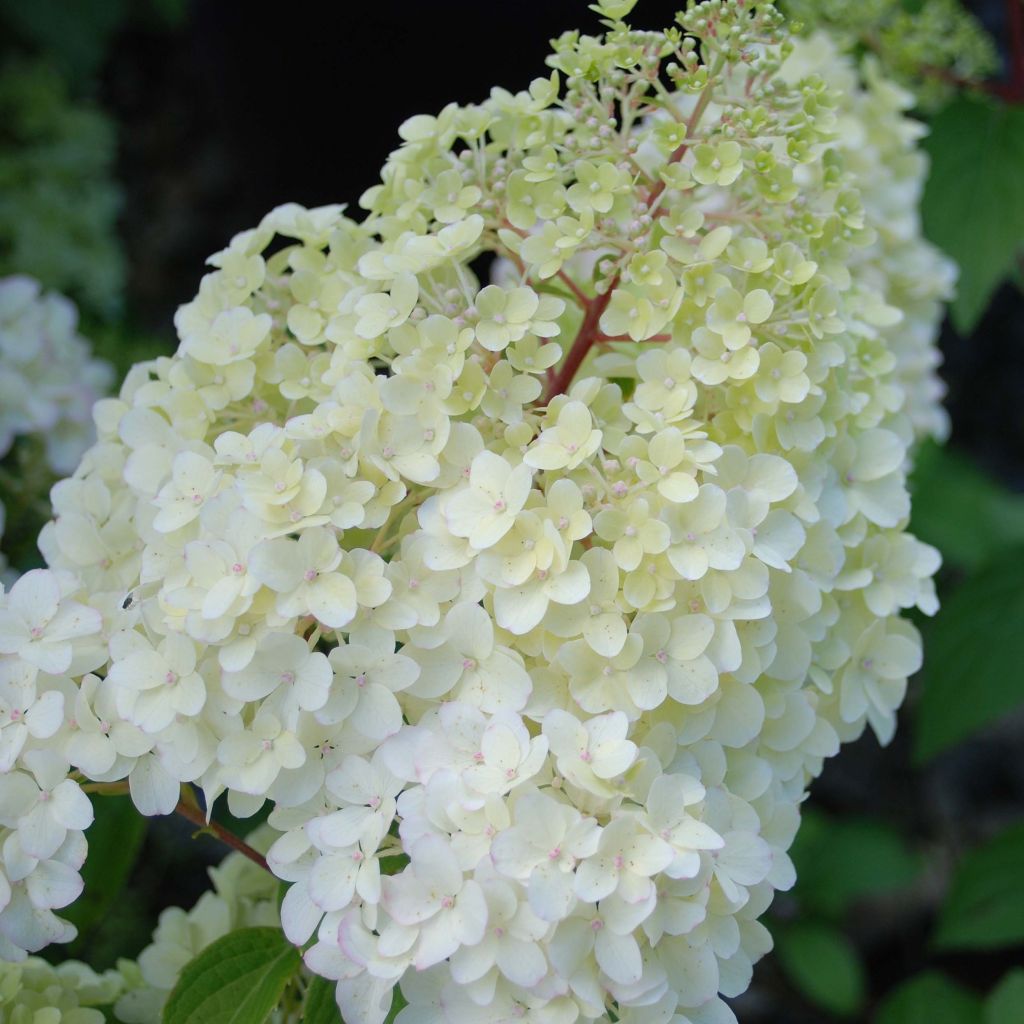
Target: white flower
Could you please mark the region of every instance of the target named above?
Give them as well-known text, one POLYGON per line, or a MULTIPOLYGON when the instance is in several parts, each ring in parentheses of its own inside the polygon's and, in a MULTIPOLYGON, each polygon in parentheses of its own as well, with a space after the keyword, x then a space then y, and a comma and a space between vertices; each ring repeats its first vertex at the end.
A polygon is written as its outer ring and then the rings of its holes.
POLYGON ((567 916, 574 900, 573 873, 578 862, 596 851, 600 834, 596 819, 582 816, 573 806, 555 800, 536 789, 529 789, 516 800, 514 825, 496 836, 492 845, 492 859, 500 873, 526 883, 530 907, 537 916, 546 921, 556 921, 567 916))
POLYGON ((332 532, 322 528, 303 531, 296 541, 283 538, 265 541, 254 548, 250 556, 249 571, 254 578, 278 594, 276 605, 280 614, 291 617, 310 614, 329 627, 338 628, 348 624, 355 616, 357 608, 356 589, 351 579, 335 570, 341 562, 342 553, 332 532))
POLYGON ((33 570, 18 579, 6 595, 0 594, 0 654, 15 654, 44 672, 58 674, 67 671, 72 662, 74 640, 100 632, 102 620, 99 612, 76 602, 65 599, 57 575, 46 570, 33 570))
POLYGON ((440 836, 424 836, 409 849, 410 867, 383 880, 383 906, 395 921, 404 926, 415 928, 418 934, 413 961, 415 968, 422 970, 447 958, 461 946, 474 946, 482 940, 487 923, 487 903, 479 883, 465 877, 450 846, 440 836))
POLYGON ((497 543, 511 528, 517 514, 523 507, 530 492, 532 476, 530 466, 523 464, 513 467, 501 457, 486 451, 480 453, 474 458, 470 468, 468 487, 452 494, 442 506, 442 514, 451 533, 457 537, 465 537, 474 549, 483 550, 497 543))

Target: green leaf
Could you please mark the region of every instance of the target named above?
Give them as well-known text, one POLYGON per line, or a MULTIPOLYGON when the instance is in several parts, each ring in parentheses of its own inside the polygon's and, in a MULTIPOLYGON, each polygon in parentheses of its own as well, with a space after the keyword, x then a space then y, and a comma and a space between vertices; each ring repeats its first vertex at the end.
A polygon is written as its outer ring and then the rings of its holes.
POLYGON ((917 876, 920 866, 919 861, 896 831, 883 823, 866 820, 834 820, 813 811, 806 812, 791 853, 797 872, 797 884, 794 894, 802 907, 816 915, 834 919, 841 917, 854 901, 872 894, 889 892, 907 885, 917 876))
POLYGON ((954 876, 951 887, 941 911, 935 945, 943 949, 989 949, 1012 945, 1024 941, 1024 887, 1019 883, 1024 865, 1024 822, 1008 829, 987 844, 971 851, 964 857, 954 876))
POLYGON ((976 569, 1011 546, 1024 543, 1024 498, 1009 491, 954 450, 928 442, 919 450, 911 480, 913 503, 911 529, 921 539, 939 548, 946 562, 967 569, 976 569))
POLYGON ((933 161, 921 206, 926 234, 961 265, 957 297, 952 306, 953 322, 962 333, 969 333, 980 319, 996 287, 1009 275, 1024 234, 1024 110, 975 96, 962 95, 946 107, 932 122, 931 133, 924 144, 933 161))
POLYGON ((253 927, 234 931, 212 943, 184 968, 164 1008, 162 1024, 263 1024, 277 1005, 284 990, 301 965, 300 953, 287 940, 279 928, 253 927))
POLYGON ((874 1024, 982 1024, 981 999, 937 972, 926 972, 915 977, 902 985, 883 1000, 874 1019, 874 1024))
POLYGON ((836 929, 830 926, 807 922, 801 922, 781 928, 775 936, 777 954, 782 968, 792 983, 812 1004, 839 1016, 851 1016, 863 1006, 866 990, 863 967, 854 946, 836 929))
POLYGON ((393 1024, 398 1014, 408 1003, 400 988, 396 986, 393 992, 393 999, 392 1004, 385 1021, 385 1024, 393 1024))
POLYGON ((315 975, 307 990, 303 1004, 302 1024, 342 1024, 341 1014, 335 999, 335 983, 315 975))
POLYGON ((81 872, 85 886, 81 898, 61 913, 79 929, 80 935, 69 952, 76 956, 88 950, 88 930, 105 916, 119 896, 134 866, 146 832, 146 819, 137 811, 129 796, 105 796, 91 795, 95 818, 87 833, 89 853, 81 872))
POLYGON ((947 598, 936 618, 924 623, 925 676, 921 699, 914 722, 914 756, 919 763, 960 742, 994 720, 1024 703, 1024 629, 1020 629, 1024 618, 1024 546, 1005 550, 999 559, 965 581, 947 598))
POLYGON ((1013 1021, 1024 1021, 1024 968, 1018 968, 1006 974, 985 1002, 984 1019, 985 1024, 1006 1024, 1013 1021))

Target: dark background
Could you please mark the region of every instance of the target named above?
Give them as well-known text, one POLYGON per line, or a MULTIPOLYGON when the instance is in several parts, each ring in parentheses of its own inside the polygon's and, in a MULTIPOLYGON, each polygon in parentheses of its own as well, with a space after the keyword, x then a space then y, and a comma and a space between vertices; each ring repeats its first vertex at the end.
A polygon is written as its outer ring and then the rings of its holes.
MULTIPOLYGON (((120 225, 127 266, 125 324, 152 338, 153 350, 171 351, 173 310, 195 294, 206 257, 281 202, 356 204, 397 140, 396 127, 410 114, 439 111, 448 101, 477 102, 496 84, 516 91, 544 73, 549 39, 570 27, 598 28, 582 0, 520 0, 516 3, 345 1, 326 6, 304 2, 281 5, 206 0, 185 5, 173 24, 147 17, 129 17, 111 38, 108 54, 85 89, 115 121, 120 136, 116 173, 125 196, 120 225)), ((815 786, 812 806, 838 818, 864 817, 898 829, 926 860, 926 871, 901 895, 863 900, 844 923, 866 963, 871 1006, 901 981, 921 969, 938 968, 973 990, 985 992, 1023 955, 1020 948, 993 953, 938 954, 929 946, 929 932, 952 865, 963 849, 1020 816, 1024 803, 1021 715, 922 767, 912 766, 906 717, 894 746, 884 752, 868 737, 843 752, 815 786)), ((1007 282, 970 338, 961 337, 947 324, 941 336, 953 429, 951 447, 1016 491, 1024 489, 1024 302, 1017 287, 1007 282)), ((190 827, 174 820, 153 823, 128 889, 109 918, 75 952, 101 967, 140 949, 160 907, 194 901, 204 886, 200 865, 221 855, 212 840, 186 841, 190 827)), ((811 1024, 834 1019, 807 1004, 770 957, 757 971, 755 991, 737 1007, 744 1024, 811 1024)), ((679 3, 642 0, 633 22, 659 28, 669 23, 679 3)), ((999 41, 1005 36, 1001 1, 968 3, 999 41)), ((777 920, 793 920, 800 913, 799 890, 777 902, 777 920)))

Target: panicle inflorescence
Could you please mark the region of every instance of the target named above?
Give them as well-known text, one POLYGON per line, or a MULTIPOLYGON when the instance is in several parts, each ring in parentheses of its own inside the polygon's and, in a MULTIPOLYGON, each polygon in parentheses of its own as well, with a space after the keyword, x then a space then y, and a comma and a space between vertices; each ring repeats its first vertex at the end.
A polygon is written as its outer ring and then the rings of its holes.
POLYGON ((117 397, 97 404, 98 442, 53 494, 55 517, 40 537, 50 568, 23 576, 0 605, 3 778, 4 870, 12 895, 0 915, 5 956, 67 936, 52 912, 72 898, 86 820, 67 767, 99 783, 125 779, 144 814, 172 811, 185 781, 245 816, 272 802, 270 868, 287 883, 282 924, 312 970, 334 981, 345 1021, 381 1024, 400 984, 411 1020, 653 1021, 722 1024, 771 940, 758 917, 794 876, 788 852, 807 786, 827 758, 869 726, 886 742, 921 646, 904 608, 934 613, 937 552, 907 534, 909 453, 917 436, 941 430, 933 339, 953 271, 921 237, 914 207, 925 171, 907 95, 866 64, 864 74, 825 37, 792 40, 772 5, 720 0, 694 4, 664 33, 627 28, 628 0, 602 0, 607 33, 555 39, 551 73, 517 94, 495 88, 485 102, 408 120, 358 223, 339 207, 282 206, 230 242, 177 317, 178 353, 134 368, 117 397), (34 877, 66 878, 60 900, 34 877), (43 795, 66 786, 67 814, 43 795))

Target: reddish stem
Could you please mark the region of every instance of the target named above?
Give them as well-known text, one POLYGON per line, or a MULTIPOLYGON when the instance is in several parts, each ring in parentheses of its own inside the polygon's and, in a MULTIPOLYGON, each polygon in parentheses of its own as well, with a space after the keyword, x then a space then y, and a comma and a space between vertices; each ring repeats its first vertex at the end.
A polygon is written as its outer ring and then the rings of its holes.
POLYGON ((586 307, 590 301, 590 297, 585 294, 571 277, 562 270, 557 271, 558 278, 565 283, 574 295, 581 306, 586 307))
POLYGON ((617 274, 606 291, 586 301, 584 319, 564 362, 549 382, 545 402, 549 403, 553 397, 566 391, 591 347, 600 336, 599 321, 608 304, 619 279, 617 274))
POLYGON ((270 871, 266 859, 254 849, 237 836, 216 822, 207 822, 203 812, 196 804, 182 798, 175 808, 175 812, 196 825, 203 831, 208 831, 225 844, 245 856, 264 870, 270 871))
MULTIPOLYGON (((549 374, 548 387, 545 396, 546 405, 557 395, 566 392, 582 362, 595 343, 610 340, 599 330, 599 321, 620 281, 620 275, 616 274, 605 292, 590 299, 578 290, 568 277, 559 270, 559 274, 573 289, 585 311, 584 319, 563 364, 553 376, 549 374)), ((714 78, 714 74, 705 85, 686 124, 686 139, 669 157, 668 163, 672 164, 682 159, 688 150, 692 133, 699 122, 710 100, 714 78)), ((649 192, 645 200, 648 211, 652 209, 667 186, 663 178, 649 192)))

